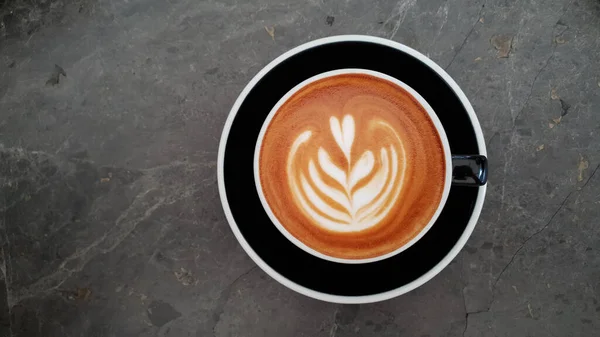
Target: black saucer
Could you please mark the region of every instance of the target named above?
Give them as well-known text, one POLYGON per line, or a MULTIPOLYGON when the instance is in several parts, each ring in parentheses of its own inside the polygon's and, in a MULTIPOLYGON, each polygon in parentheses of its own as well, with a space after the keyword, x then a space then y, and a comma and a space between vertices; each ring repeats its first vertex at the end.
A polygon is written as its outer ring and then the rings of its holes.
POLYGON ((273 68, 256 83, 239 107, 231 125, 224 149, 222 173, 224 196, 230 211, 228 217, 236 235, 248 253, 266 271, 280 281, 290 281, 294 289, 317 298, 331 300, 318 295, 359 297, 385 293, 403 287, 411 289, 419 285, 413 282, 443 264, 442 269, 449 261, 441 263, 460 240, 465 241, 464 232, 472 217, 479 194, 486 191, 479 188, 452 186, 448 200, 439 218, 426 235, 410 248, 399 254, 381 261, 364 264, 343 264, 326 261, 313 256, 298 248, 280 233, 264 211, 257 193, 253 172, 254 149, 261 126, 272 108, 282 96, 299 83, 317 74, 337 69, 360 68, 381 72, 396 78, 413 88, 429 103, 443 124, 453 154, 476 154, 486 151, 479 148, 476 133, 467 110, 455 92, 435 71, 415 57, 392 47, 365 41, 337 41, 316 46, 293 55, 273 68))

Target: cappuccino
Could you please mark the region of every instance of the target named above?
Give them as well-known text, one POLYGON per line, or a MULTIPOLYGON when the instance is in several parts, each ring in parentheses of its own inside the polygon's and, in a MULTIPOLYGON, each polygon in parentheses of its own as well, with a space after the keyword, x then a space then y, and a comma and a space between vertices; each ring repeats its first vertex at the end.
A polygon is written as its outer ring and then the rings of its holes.
POLYGON ((266 127, 258 152, 259 185, 268 207, 281 225, 295 238, 308 247, 327 256, 344 259, 364 259, 376 257, 395 251, 416 237, 428 224, 437 210, 444 191, 446 168, 444 149, 436 128, 424 107, 407 90, 392 82, 369 74, 351 73, 331 76, 310 83, 298 90, 279 107, 266 127))

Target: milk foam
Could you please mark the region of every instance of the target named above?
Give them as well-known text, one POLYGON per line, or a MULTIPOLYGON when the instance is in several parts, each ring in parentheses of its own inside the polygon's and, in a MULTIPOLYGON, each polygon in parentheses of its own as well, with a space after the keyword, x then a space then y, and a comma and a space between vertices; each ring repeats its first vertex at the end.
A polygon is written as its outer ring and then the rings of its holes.
MULTIPOLYGON (((346 114, 341 121, 333 115, 329 120, 329 131, 347 161, 341 167, 334 162, 329 153, 337 149, 327 149, 317 144, 311 143, 312 132, 308 130, 303 131, 295 138, 287 158, 286 172, 288 182, 297 206, 316 224, 329 230, 340 232, 356 232, 375 226, 386 217, 396 203, 402 187, 406 164, 405 152, 399 135, 389 124, 382 120, 370 120, 368 130, 374 134, 378 132, 386 132, 392 134, 390 144, 380 144, 382 148, 365 150, 353 163, 351 156, 353 144, 360 141, 356 132, 356 123, 352 114, 346 114), (318 147, 316 157, 303 162, 298 154, 301 149, 309 151, 318 147), (335 181, 335 186, 325 180, 335 181)), ((360 136, 367 137, 367 133, 360 136)))

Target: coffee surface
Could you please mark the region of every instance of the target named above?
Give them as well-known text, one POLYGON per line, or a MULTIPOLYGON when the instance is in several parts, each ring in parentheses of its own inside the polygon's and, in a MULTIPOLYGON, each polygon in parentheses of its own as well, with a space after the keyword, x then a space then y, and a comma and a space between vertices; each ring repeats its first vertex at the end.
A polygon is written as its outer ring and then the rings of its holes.
POLYGON ((258 163, 260 183, 265 198, 274 215, 290 234, 309 247, 328 256, 349 259, 361 259, 379 256, 394 251, 415 237, 428 223, 436 211, 443 193, 446 172, 442 143, 428 114, 412 95, 394 83, 374 76, 362 74, 343 74, 329 77, 310 83, 291 96, 276 112, 266 130, 260 150, 258 163))

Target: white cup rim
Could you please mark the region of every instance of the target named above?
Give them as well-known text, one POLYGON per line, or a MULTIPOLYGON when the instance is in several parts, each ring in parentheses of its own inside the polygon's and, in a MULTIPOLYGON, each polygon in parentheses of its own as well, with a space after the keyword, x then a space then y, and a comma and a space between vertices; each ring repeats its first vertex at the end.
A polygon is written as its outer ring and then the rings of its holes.
POLYGON ((312 48, 322 45, 350 41, 372 43, 396 49, 417 59, 436 72, 444 82, 449 85, 464 107, 471 121, 480 154, 487 157, 487 153, 483 133, 477 117, 472 106, 466 96, 455 81, 441 67, 421 53, 409 47, 394 41, 379 37, 360 35, 338 35, 314 40, 298 46, 284 53, 272 61, 257 73, 244 88, 234 103, 226 120, 219 144, 217 164, 217 173, 219 194, 224 213, 230 227, 236 238, 249 257, 265 272, 279 282, 289 288, 308 297, 328 302, 344 304, 358 304, 378 302, 393 298, 406 293, 426 283, 438 274, 455 258, 466 243, 473 231, 481 213, 487 189, 487 185, 479 187, 479 191, 469 220, 462 234, 444 258, 429 270, 416 279, 395 289, 375 294, 355 296, 345 296, 326 293, 314 290, 301 285, 277 272, 258 255, 250 245, 241 232, 233 216, 226 194, 224 175, 224 167, 225 151, 230 131, 238 111, 248 95, 255 86, 267 73, 290 57, 312 48))
POLYGON ((380 72, 357 68, 347 68, 329 71, 310 77, 289 90, 275 105, 268 114, 259 133, 254 152, 254 177, 257 192, 262 205, 270 220, 286 238, 299 248, 312 255, 325 260, 338 263, 355 264, 370 263, 387 259, 404 251, 413 245, 426 234, 435 223, 446 203, 450 189, 452 177, 452 163, 449 142, 442 124, 432 108, 421 95, 405 83, 395 78, 380 72), (444 186, 438 206, 426 226, 422 228, 416 236, 406 243, 392 251, 375 257, 358 259, 351 259, 335 257, 320 252, 308 246, 290 233, 275 215, 267 201, 263 191, 260 176, 260 152, 266 131, 277 112, 288 99, 303 88, 314 82, 327 78, 347 74, 361 74, 373 76, 387 81, 400 87, 408 92, 425 109, 435 128, 442 144, 445 167, 444 186))

